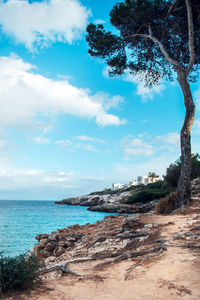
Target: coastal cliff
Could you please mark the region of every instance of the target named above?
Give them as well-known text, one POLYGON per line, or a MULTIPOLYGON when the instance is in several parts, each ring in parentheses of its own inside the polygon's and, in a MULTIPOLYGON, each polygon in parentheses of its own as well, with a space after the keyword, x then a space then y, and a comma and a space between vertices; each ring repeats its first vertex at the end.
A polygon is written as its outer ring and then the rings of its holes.
POLYGON ((122 191, 124 190, 106 192, 106 191, 102 194, 94 193, 87 195, 64 199, 60 201, 56 201, 55 204, 66 205, 72 205, 89 206, 88 210, 93 211, 105 212, 130 213, 145 213, 150 211, 155 207, 155 202, 151 201, 146 204, 138 203, 130 205, 126 204, 127 200, 138 191, 140 190, 140 186, 139 188, 135 188, 129 191, 122 191))
POLYGON ((101 195, 97 193, 94 193, 87 195, 75 197, 70 198, 61 200, 62 201, 58 201, 54 202, 57 204, 66 205, 71 205, 90 206, 95 206, 105 204, 122 203, 128 199, 128 197, 129 197, 135 193, 135 190, 123 192, 125 191, 119 191, 111 193, 109 192, 105 193, 101 195))

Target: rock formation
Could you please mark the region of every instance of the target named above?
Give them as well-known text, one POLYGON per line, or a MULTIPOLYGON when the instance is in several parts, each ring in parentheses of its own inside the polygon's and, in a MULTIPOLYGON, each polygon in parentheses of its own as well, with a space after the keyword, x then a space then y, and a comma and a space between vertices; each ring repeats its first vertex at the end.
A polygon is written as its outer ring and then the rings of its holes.
POLYGON ((119 191, 115 193, 107 193, 100 195, 97 193, 98 194, 93 194, 81 196, 70 198, 54 202, 57 204, 75 205, 86 206, 98 206, 104 204, 118 203, 122 203, 127 200, 127 198, 131 196, 134 192, 135 194, 135 190, 134 190, 126 192, 120 191, 119 191))
POLYGON ((123 192, 125 191, 118 191, 117 193, 109 194, 111 193, 101 195, 97 194, 87 195, 70 198, 54 202, 57 204, 68 205, 72 205, 89 206, 88 210, 93 211, 105 212, 132 213, 145 213, 152 210, 156 204, 152 201, 147 204, 131 205, 125 204, 126 200, 138 190, 134 190, 129 191, 123 192))

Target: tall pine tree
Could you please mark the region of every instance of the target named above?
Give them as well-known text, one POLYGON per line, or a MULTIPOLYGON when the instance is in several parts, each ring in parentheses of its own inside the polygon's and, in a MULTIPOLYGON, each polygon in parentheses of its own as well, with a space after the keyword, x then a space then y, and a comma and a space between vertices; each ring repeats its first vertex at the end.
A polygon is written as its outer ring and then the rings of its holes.
POLYGON ((94 57, 104 59, 109 67, 109 71, 110 75, 120 75, 126 72, 139 76, 145 80, 146 84, 150 87, 159 83, 162 78, 172 80, 175 72, 177 75, 177 79, 183 94, 185 109, 185 119, 180 133, 181 151, 181 173, 179 178, 177 208, 189 203, 190 199, 191 148, 190 136, 195 114, 195 108, 190 87, 190 83, 196 81, 198 74, 198 70, 200 63, 200 0, 127 0, 117 3, 110 12, 110 22, 117 30, 118 34, 106 31, 102 25, 89 24, 87 28, 87 41, 89 45, 89 54, 94 57))

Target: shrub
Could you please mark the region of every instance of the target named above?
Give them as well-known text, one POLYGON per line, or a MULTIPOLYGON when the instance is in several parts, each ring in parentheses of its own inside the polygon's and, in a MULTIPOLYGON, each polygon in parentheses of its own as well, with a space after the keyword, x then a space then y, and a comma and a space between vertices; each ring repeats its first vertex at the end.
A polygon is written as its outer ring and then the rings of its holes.
MULTIPOLYGON (((166 171, 166 176, 165 174, 164 179, 171 187, 175 188, 178 186, 178 182, 180 175, 181 165, 181 161, 179 158, 177 161, 169 166, 166 171)), ((200 176, 200 155, 198 154, 192 154, 191 157, 191 180, 196 178, 200 176)))
POLYGON ((158 214, 168 214, 172 212, 175 209, 176 205, 177 196, 177 192, 172 192, 164 198, 158 201, 158 202, 155 208, 155 213, 158 214))
POLYGON ((14 257, 9 257, 3 256, 2 252, 0 255, 0 294, 3 293, 10 291, 17 290, 24 290, 32 286, 35 281, 36 283, 38 276, 38 272, 40 267, 40 263, 37 257, 33 254, 30 255, 26 254, 22 254, 18 256, 14 257))
POLYGON ((152 190, 156 189, 157 190, 163 189, 164 184, 165 183, 161 180, 158 181, 153 183, 146 184, 148 185, 144 185, 140 188, 143 190, 149 189, 152 190))
POLYGON ((167 190, 154 190, 148 189, 150 190, 144 190, 140 191, 129 197, 126 203, 129 204, 133 204, 139 202, 146 203, 151 201, 157 199, 161 198, 169 194, 169 191, 167 190))

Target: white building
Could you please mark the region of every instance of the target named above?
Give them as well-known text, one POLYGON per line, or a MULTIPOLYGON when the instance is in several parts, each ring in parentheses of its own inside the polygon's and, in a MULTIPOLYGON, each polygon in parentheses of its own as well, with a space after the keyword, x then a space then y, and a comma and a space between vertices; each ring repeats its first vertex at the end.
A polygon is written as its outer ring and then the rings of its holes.
POLYGON ((148 175, 138 176, 136 180, 133 181, 126 185, 120 184, 122 183, 113 183, 112 185, 112 189, 115 190, 116 190, 128 187, 135 186, 142 184, 147 185, 147 184, 156 182, 160 180, 160 179, 161 178, 154 173, 150 173, 149 171, 148 175))
POLYGON ((149 183, 149 180, 148 175, 142 175, 144 176, 138 176, 137 179, 138 186, 140 184, 144 184, 145 185, 149 183))
POLYGON ((124 187, 124 185, 119 183, 113 183, 112 185, 112 189, 115 190, 120 189, 124 187))
POLYGON ((130 182, 128 186, 130 187, 131 186, 137 186, 138 185, 138 181, 137 180, 133 180, 135 181, 130 182))
POLYGON ((143 184, 145 185, 150 183, 154 183, 160 180, 159 176, 158 176, 154 173, 150 173, 149 171, 148 175, 140 176, 137 177, 137 180, 138 184, 143 184))

